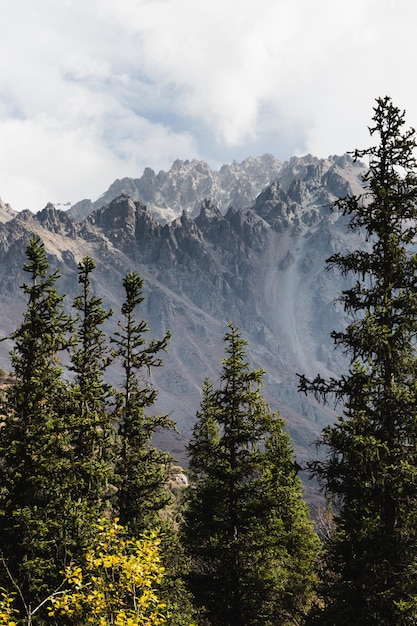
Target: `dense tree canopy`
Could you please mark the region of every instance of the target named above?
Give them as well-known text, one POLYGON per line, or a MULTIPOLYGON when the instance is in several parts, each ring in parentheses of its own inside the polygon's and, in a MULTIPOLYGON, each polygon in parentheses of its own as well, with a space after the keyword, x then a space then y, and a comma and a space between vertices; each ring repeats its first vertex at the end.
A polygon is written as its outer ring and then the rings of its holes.
MULTIPOLYGON (((0 430, 0 582, 5 590, 0 596, 0 621, 12 624, 14 615, 25 615, 27 623, 52 624, 79 618, 78 612, 88 614, 88 623, 164 623, 175 626, 189 626, 192 621, 192 605, 183 580, 186 563, 176 530, 163 510, 171 499, 168 487, 170 456, 152 446, 152 437, 159 428, 175 426, 168 416, 148 413, 156 399, 157 389, 147 380, 153 368, 163 365, 160 353, 168 346, 169 332, 161 340, 145 339, 149 329, 146 321, 137 321, 134 310, 142 301, 142 279, 135 273, 128 273, 123 282, 126 298, 122 308, 122 319, 110 340, 116 348, 112 352, 107 344, 103 326, 113 315, 103 307, 102 299, 93 294, 92 278, 95 262, 87 256, 78 265, 78 277, 82 292, 73 301, 74 319, 64 311, 64 298, 55 290, 59 271, 51 271, 44 244, 34 236, 27 247, 27 261, 24 268, 31 278, 22 288, 29 298, 22 323, 12 336, 15 345, 11 354, 12 382, 1 399, 3 420, 0 430), (158 555, 165 562, 154 571, 165 572, 157 605, 151 600, 148 618, 141 611, 142 600, 135 596, 126 611, 122 590, 117 600, 122 608, 115 619, 109 607, 103 607, 103 616, 90 603, 89 589, 99 582, 104 596, 115 599, 115 581, 105 579, 107 562, 123 563, 123 547, 133 545, 142 531, 160 532, 158 555), (86 557, 97 544, 104 549, 105 537, 98 536, 96 522, 105 515, 109 519, 121 517, 125 525, 119 553, 105 557, 101 565, 104 569, 102 582, 94 574, 85 587, 85 595, 61 591, 66 582, 64 572, 89 570, 86 557), (121 389, 114 388, 104 381, 107 368, 114 358, 122 377, 121 389), (61 612, 46 614, 47 598, 58 597, 62 600, 54 605, 61 612), (167 611, 160 616, 162 604, 167 611)), ((137 587, 140 574, 132 569, 116 573, 119 584, 123 573, 137 587)), ((147 558, 152 569, 152 549, 147 558)), ((145 579, 143 598, 148 593, 145 579)), ((135 566, 143 569, 147 563, 135 566)))

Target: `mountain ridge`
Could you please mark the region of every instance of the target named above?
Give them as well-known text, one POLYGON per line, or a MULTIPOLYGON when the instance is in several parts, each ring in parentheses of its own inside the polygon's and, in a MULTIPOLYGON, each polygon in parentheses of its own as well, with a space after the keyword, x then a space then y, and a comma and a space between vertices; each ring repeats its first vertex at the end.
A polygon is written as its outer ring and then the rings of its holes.
MULTIPOLYGON (((346 220, 337 212, 331 212, 328 207, 340 195, 360 192, 365 166, 347 156, 318 159, 307 154, 280 165, 278 178, 263 188, 250 207, 219 206, 210 198, 201 199, 196 192, 194 205, 200 204, 198 214, 190 205, 177 207, 173 221, 158 220, 154 210, 123 193, 78 222, 72 214, 49 205, 39 212, 5 213, 7 219, 0 224, 0 291, 0 336, 9 336, 26 305, 19 286, 24 280, 25 247, 32 232, 43 239, 52 269, 59 268, 61 275, 57 290, 67 294, 67 308, 78 291, 77 264, 86 254, 95 259, 97 266, 93 278, 94 292, 116 311, 107 331, 117 322, 123 295, 122 280, 127 271, 136 271, 143 277, 145 301, 137 314, 150 322, 151 337, 159 337, 169 329, 173 335, 162 369, 154 374, 154 382, 160 391, 158 409, 172 413, 182 434, 166 444, 180 459, 194 421, 204 377, 209 374, 216 384, 223 351, 223 337, 229 321, 235 323, 249 342, 248 353, 252 365, 265 369, 265 396, 274 409, 281 409, 301 461, 311 456, 311 446, 321 428, 332 416, 332 411, 298 394, 296 373, 334 375, 344 370, 343 358, 334 352, 329 331, 347 324, 344 312, 333 301, 344 286, 342 279, 325 271, 325 259, 336 251, 364 244, 358 236, 346 231, 346 220)), ((0 342, 0 366, 7 370, 10 341, 0 342)), ((108 372, 112 382, 118 384, 119 371, 114 367, 108 372)), ((183 169, 177 162, 177 172, 180 177, 183 169)))
POLYGON ((146 205, 157 220, 166 223, 178 217, 184 210, 193 215, 198 214, 200 202, 209 197, 224 213, 230 205, 240 208, 251 205, 261 190, 276 178, 282 165, 281 161, 269 154, 256 157, 249 157, 238 164, 235 160, 230 164, 224 164, 218 171, 212 170, 206 162, 196 159, 184 161, 177 159, 168 172, 162 170, 157 174, 149 167, 145 168, 142 178, 130 178, 116 179, 104 193, 94 202, 87 199, 78 202, 69 209, 69 213, 77 220, 83 220, 88 214, 110 202, 124 192, 135 201, 140 201, 146 205))

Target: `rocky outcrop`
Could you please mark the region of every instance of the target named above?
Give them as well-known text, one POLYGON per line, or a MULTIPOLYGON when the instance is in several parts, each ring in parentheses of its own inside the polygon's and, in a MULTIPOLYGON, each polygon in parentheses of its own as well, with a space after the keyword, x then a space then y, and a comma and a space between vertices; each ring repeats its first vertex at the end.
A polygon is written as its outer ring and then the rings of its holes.
POLYGON ((14 211, 13 210, 9 204, 4 202, 3 202, 0 197, 0 223, 4 223, 12 219, 16 216, 16 212, 14 211))

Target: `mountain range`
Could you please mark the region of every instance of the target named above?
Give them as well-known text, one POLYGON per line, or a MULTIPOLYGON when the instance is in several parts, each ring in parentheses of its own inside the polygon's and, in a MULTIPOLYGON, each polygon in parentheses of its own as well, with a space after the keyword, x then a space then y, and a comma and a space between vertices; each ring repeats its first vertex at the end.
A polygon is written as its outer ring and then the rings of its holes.
MULTIPOLYGON (((283 412, 300 464, 315 454, 313 445, 322 427, 333 418, 333 406, 320 407, 313 398, 301 396, 297 389, 297 373, 339 375, 346 366, 342 355, 335 351, 329 332, 344 327, 348 321, 341 306, 335 300, 346 285, 341 276, 326 270, 325 260, 333 253, 364 245, 357 234, 348 231, 345 217, 329 208, 337 197, 361 193, 365 166, 346 155, 319 159, 313 156, 295 157, 283 163, 269 154, 224 166, 215 172, 203 161, 176 161, 168 172, 155 173, 148 167, 141 178, 116 180, 97 201, 82 200, 65 212, 50 204, 36 214, 27 210, 19 213, 0 200, 0 337, 6 337, 16 328, 26 304, 20 285, 26 280, 23 270, 27 243, 33 232, 43 240, 52 267, 61 270, 57 289, 66 295, 67 308, 78 293, 77 264, 86 254, 96 260, 97 268, 93 275, 93 290, 115 313, 107 328, 110 333, 119 319, 123 296, 122 279, 127 272, 136 271, 143 277, 145 299, 137 315, 148 320, 151 338, 158 338, 169 329, 173 333, 168 352, 164 357, 164 366, 154 373, 153 381, 159 390, 158 411, 170 412, 178 424, 179 434, 161 437, 159 443, 185 464, 184 447, 194 422, 204 378, 209 375, 216 385, 224 351, 223 339, 229 320, 236 324, 247 341, 251 366, 265 369, 264 395, 272 407, 283 412)), ((0 367, 9 368, 8 353, 12 346, 10 339, 0 342, 0 367)), ((115 365, 108 371, 111 382, 118 384, 120 373, 115 365)))

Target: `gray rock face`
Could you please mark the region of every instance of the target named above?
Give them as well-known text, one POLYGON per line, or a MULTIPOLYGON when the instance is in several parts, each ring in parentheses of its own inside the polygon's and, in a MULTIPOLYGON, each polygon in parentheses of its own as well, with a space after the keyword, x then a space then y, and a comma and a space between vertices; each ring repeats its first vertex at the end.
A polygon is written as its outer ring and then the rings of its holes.
POLYGON ((0 223, 4 223, 15 217, 16 213, 10 206, 10 205, 4 202, 3 202, 0 197, 0 223))
MULTIPOLYGON (((265 369, 265 395, 274 409, 281 409, 301 461, 311 457, 311 445, 324 424, 332 418, 332 413, 297 393, 297 372, 313 376, 319 372, 325 376, 341 373, 345 365, 340 354, 334 351, 330 331, 342 328, 348 321, 334 299, 345 286, 340 277, 325 270, 325 261, 333 252, 364 244, 356 234, 347 232, 345 219, 328 209, 336 195, 359 192, 364 166, 353 163, 349 157, 337 157, 321 160, 308 156, 280 166, 278 179, 264 189, 250 207, 228 207, 217 203, 216 188, 205 164, 176 162, 172 168, 178 172, 186 170, 195 186, 188 188, 184 176, 175 188, 171 174, 144 172, 149 197, 167 196, 181 198, 181 213, 170 223, 161 223, 144 203, 124 193, 93 212, 82 221, 76 221, 71 215, 49 206, 35 216, 27 211, 15 215, 0 225, 0 337, 9 334, 19 322, 25 303, 19 286, 25 278, 22 271, 28 239, 33 232, 43 239, 53 268, 58 267, 62 276, 57 288, 67 296, 68 309, 78 291, 77 262, 88 254, 98 263, 93 280, 94 292, 117 311, 107 329, 109 333, 117 322, 123 297, 122 280, 127 271, 137 271, 145 281, 145 300, 138 314, 149 321, 151 337, 159 337, 169 328, 173 333, 163 368, 154 374, 154 382, 160 390, 158 410, 171 412, 183 435, 165 443, 180 459, 198 407, 203 380, 208 374, 217 385, 224 349, 223 337, 229 321, 233 321, 248 341, 251 365, 265 369), (211 188, 215 197, 200 201, 198 214, 195 218, 190 211, 211 188)), ((246 167, 256 174, 260 186, 276 165, 271 156, 270 169, 264 172, 259 160, 247 160, 246 167)), ((0 342, 0 367, 8 369, 9 342, 0 342)), ((222 176, 230 181, 229 190, 236 189, 236 172, 229 166, 220 170, 222 176)), ((112 382, 117 384, 121 374, 115 366, 108 372, 112 382)))
POLYGON ((256 197, 262 189, 276 179, 283 163, 271 155, 266 154, 260 157, 246 159, 240 163, 234 162, 229 165, 223 165, 219 171, 214 171, 203 161, 186 161, 176 160, 168 172, 161 171, 157 174, 150 168, 145 169, 142 177, 138 179, 126 178, 116 180, 102 196, 94 202, 83 200, 74 205, 68 212, 71 216, 80 221, 93 211, 106 205, 122 194, 127 194, 133 201, 139 201, 147 206, 154 218, 161 223, 170 222, 185 211, 194 216, 199 214, 201 201, 209 199, 224 213, 231 204, 238 209, 252 205, 256 197))

